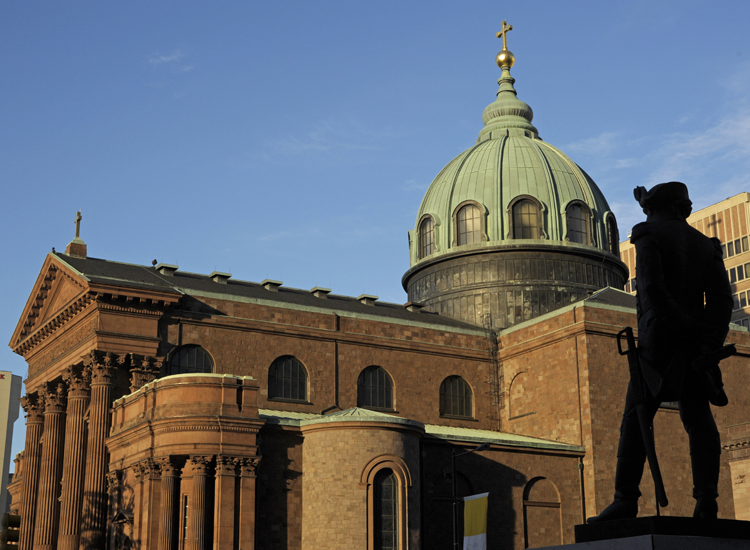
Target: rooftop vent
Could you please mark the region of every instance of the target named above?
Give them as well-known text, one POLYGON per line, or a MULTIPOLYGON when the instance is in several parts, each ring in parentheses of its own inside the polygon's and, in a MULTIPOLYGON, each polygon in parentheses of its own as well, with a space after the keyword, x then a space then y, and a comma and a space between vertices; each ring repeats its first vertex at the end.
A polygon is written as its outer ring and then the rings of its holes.
POLYGON ((362 294, 356 298, 361 303, 365 305, 374 305, 375 301, 376 301, 380 298, 378 296, 365 294, 362 294))
POLYGON ((159 263, 155 268, 157 272, 163 275, 171 276, 178 270, 178 266, 176 265, 167 264, 163 263, 159 263))
POLYGON ((220 272, 214 271, 208 276, 216 283, 223 284, 227 284, 228 279, 233 276, 229 273, 220 272))
POLYGON ((317 299, 318 298, 326 299, 328 294, 332 291, 328 288, 317 287, 317 286, 310 290, 310 293, 314 295, 317 299))
POLYGON ((278 288, 283 285, 283 282, 275 280, 266 279, 261 282, 262 287, 267 290, 274 292, 278 292, 278 288))
POLYGON ((404 308, 411 312, 418 312, 423 308, 425 307, 424 304, 413 302, 412 303, 411 301, 404 304, 404 308))

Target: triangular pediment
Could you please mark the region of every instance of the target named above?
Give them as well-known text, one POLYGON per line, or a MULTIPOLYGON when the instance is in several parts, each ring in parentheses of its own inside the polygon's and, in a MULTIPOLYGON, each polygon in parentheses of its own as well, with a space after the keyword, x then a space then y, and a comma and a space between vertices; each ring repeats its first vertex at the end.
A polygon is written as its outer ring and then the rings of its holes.
POLYGON ((59 316, 80 299, 87 292, 87 283, 85 279, 57 260, 53 254, 49 254, 46 259, 25 306, 10 343, 10 347, 14 349, 38 329, 59 316))

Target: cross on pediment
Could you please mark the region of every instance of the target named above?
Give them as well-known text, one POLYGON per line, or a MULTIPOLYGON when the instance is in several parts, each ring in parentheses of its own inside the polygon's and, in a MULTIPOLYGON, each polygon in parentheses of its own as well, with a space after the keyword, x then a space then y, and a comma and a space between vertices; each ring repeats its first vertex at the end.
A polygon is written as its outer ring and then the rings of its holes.
POLYGON ((507 21, 502 21, 501 26, 501 31, 496 34, 497 38, 502 38, 503 42, 503 50, 507 50, 507 33, 513 29, 512 25, 507 25, 507 21))
POLYGON ((75 238, 80 238, 80 223, 82 219, 82 216, 80 211, 78 211, 76 215, 75 221, 76 229, 75 234, 75 238))

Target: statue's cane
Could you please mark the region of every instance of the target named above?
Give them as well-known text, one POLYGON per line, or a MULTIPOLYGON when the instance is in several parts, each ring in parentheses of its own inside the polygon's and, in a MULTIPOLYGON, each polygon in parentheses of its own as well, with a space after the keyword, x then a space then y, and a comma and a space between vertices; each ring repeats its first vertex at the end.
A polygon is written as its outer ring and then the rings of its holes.
POLYGON ((617 334, 618 351, 620 355, 627 355, 629 364, 630 380, 637 415, 645 449, 655 488, 657 507, 657 517, 659 514, 659 506, 667 508, 668 502, 656 454, 652 421, 648 418, 644 393, 644 384, 632 327, 627 327, 617 334), (623 351, 621 343, 624 334, 627 341, 627 349, 623 351))

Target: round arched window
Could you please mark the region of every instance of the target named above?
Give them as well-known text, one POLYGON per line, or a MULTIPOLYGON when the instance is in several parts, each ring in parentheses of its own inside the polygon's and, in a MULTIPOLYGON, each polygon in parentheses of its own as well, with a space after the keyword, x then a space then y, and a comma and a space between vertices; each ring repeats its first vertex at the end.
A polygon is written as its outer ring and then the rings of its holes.
POLYGON ((214 366, 212 358, 205 349, 197 345, 185 345, 176 349, 170 358, 169 367, 169 375, 193 373, 210 373, 214 372, 214 366))
POLYGON ((576 203, 569 206, 566 210, 568 230, 567 234, 569 242, 574 242, 582 244, 590 244, 590 233, 589 229, 590 223, 590 215, 588 209, 580 204, 576 203))
POLYGON ((610 215, 607 219, 607 225, 606 223, 610 252, 619 258, 619 237, 617 225, 614 216, 610 215))
POLYGON ((482 229, 481 224, 481 211, 475 204, 468 204, 460 209, 456 215, 457 231, 457 241, 458 245, 472 244, 481 242, 482 229))
POLYGON ((440 387, 440 416, 446 416, 473 417, 473 394, 469 385, 464 379, 459 376, 448 376, 442 383, 440 387))
POLYGON ((513 238, 518 239, 540 239, 540 213, 538 205, 534 201, 527 199, 522 199, 515 203, 512 210, 513 216, 513 238))
POLYGON ((390 376, 385 370, 378 366, 369 366, 360 373, 357 384, 358 393, 357 406, 361 407, 387 409, 393 409, 393 382, 390 376))
POLYGON ((299 360, 292 356, 283 356, 276 359, 269 368, 268 381, 268 398, 299 401, 307 401, 307 387, 308 377, 307 372, 304 366, 299 360))
POLYGON ((435 240, 434 223, 432 218, 427 217, 421 222, 419 229, 419 259, 424 258, 432 254, 435 250, 435 240))

